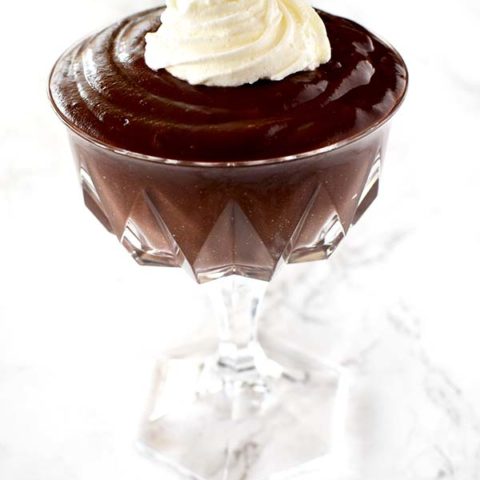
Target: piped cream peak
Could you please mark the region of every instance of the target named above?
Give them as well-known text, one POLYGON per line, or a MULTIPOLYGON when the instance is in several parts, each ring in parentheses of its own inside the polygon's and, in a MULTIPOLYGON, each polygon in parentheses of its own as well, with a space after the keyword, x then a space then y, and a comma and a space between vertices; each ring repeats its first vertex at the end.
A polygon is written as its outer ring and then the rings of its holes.
POLYGON ((317 12, 304 0, 167 0, 165 9, 161 17, 162 23, 157 31, 146 35, 145 62, 153 70, 167 69, 171 74, 192 84, 227 87, 253 83, 261 79, 280 80, 296 72, 315 69, 320 65, 329 61, 331 57, 331 47, 324 24, 317 12))

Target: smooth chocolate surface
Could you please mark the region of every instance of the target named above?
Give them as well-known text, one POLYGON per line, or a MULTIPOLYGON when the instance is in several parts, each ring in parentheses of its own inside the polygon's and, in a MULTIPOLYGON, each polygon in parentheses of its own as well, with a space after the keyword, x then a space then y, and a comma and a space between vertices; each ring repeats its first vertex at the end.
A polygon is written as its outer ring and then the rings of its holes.
POLYGON ((233 88, 193 86, 174 77, 164 70, 155 73, 144 62, 144 35, 159 28, 161 10, 155 9, 133 15, 88 38, 65 53, 58 62, 52 74, 50 87, 53 101, 66 122, 84 134, 104 144, 137 153, 182 160, 197 160, 218 162, 272 158, 309 151, 354 137, 381 122, 391 114, 405 93, 407 74, 403 60, 389 47, 356 23, 324 12, 319 12, 325 23, 332 46, 332 60, 314 71, 297 73, 279 82, 263 81, 250 85, 233 88))

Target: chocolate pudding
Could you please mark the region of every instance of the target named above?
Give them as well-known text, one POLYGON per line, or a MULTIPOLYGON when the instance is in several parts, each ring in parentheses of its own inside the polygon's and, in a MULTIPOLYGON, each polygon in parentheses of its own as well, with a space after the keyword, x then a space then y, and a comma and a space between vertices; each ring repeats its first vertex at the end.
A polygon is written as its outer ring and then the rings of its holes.
POLYGON ((327 258, 350 228, 376 197, 380 167, 388 131, 388 121, 404 97, 407 81, 406 68, 398 53, 353 21, 321 12, 332 46, 332 60, 314 71, 297 73, 279 81, 263 81, 235 88, 193 86, 162 70, 155 72, 144 64, 145 34, 159 28, 159 9, 133 15, 74 46, 61 57, 51 74, 50 89, 53 104, 69 129, 87 206, 108 229, 115 234, 141 264, 187 267, 200 283, 233 273, 268 281, 280 261, 295 262, 327 258))
POLYGON ((165 158, 202 161, 226 161, 274 158, 314 150, 361 134, 390 115, 405 92, 406 72, 403 62, 393 50, 363 28, 351 21, 321 12, 332 46, 332 60, 314 71, 294 74, 279 82, 263 81, 250 85, 232 88, 194 86, 174 77, 164 70, 155 73, 144 62, 145 33, 159 29, 159 10, 151 10, 127 18, 78 44, 61 58, 53 73, 51 84, 52 96, 59 112, 69 124, 95 140, 118 149, 165 158))

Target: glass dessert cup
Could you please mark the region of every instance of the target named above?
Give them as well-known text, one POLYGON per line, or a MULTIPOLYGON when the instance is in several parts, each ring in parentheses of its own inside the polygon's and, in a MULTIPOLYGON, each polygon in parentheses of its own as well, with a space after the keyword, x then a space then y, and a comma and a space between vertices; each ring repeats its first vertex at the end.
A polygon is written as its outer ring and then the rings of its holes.
POLYGON ((184 268, 210 296, 219 327, 218 345, 189 345, 165 355, 158 365, 148 408, 142 423, 138 444, 143 452, 199 479, 259 480, 293 473, 314 461, 320 471, 344 476, 344 424, 348 402, 348 375, 341 368, 304 355, 299 344, 295 348, 278 345, 274 339, 259 343, 257 339, 257 311, 269 281, 282 264, 326 259, 333 253, 351 226, 357 222, 377 195, 380 172, 388 135, 389 119, 356 138, 309 153, 285 158, 220 164, 162 159, 118 150, 96 142, 69 124, 69 135, 86 205, 102 224, 114 234, 139 264, 184 268))

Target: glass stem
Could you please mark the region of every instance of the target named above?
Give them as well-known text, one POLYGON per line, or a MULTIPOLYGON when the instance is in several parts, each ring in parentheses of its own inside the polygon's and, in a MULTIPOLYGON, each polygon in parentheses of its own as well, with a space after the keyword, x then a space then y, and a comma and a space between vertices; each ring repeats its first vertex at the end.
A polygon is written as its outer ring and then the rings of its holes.
POLYGON ((229 276, 207 284, 219 330, 219 342, 217 356, 217 362, 219 367, 233 373, 238 373, 256 370, 257 360, 262 354, 262 350, 258 342, 257 334, 258 330, 258 321, 257 316, 260 304, 264 296, 268 282, 236 276, 229 276))

